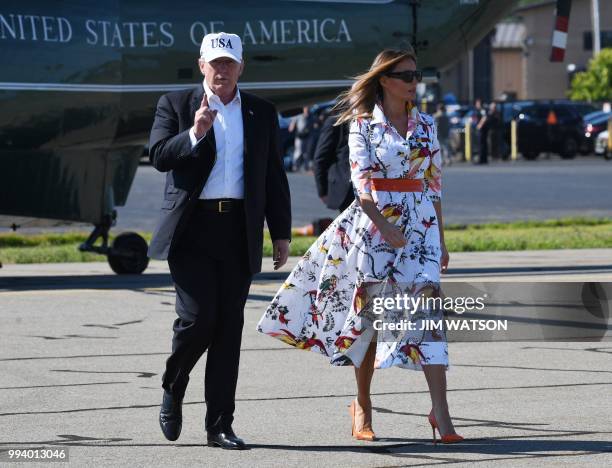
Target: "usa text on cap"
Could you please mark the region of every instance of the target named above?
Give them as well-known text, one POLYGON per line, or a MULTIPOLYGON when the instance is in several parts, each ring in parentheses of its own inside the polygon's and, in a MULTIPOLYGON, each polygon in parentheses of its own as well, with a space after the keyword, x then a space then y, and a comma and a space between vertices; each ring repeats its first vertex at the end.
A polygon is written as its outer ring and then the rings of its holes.
POLYGON ((201 57, 204 61, 209 62, 221 57, 228 57, 239 63, 242 63, 242 45, 240 37, 235 34, 231 34, 223 32, 207 34, 203 39, 200 50, 201 57))

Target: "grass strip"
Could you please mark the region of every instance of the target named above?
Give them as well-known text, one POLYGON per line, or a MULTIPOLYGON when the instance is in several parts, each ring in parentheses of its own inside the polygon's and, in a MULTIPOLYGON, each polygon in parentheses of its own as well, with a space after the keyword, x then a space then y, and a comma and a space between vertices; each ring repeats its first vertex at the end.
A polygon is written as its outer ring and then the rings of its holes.
MULTIPOLYGON (((564 218, 542 221, 526 221, 507 223, 492 223, 472 225, 450 225, 445 228, 446 243, 450 252, 464 252, 553 249, 612 248, 612 219, 604 218, 564 218)), ((68 232, 66 233, 51 233, 30 235, 13 233, 0 234, 0 261, 5 264, 20 263, 49 263, 103 261, 103 257, 96 254, 79 252, 78 245, 87 239, 89 233, 68 232)), ((291 244, 291 255, 303 255, 317 238, 313 237, 294 237, 291 244)), ((264 256, 272 256, 272 245, 267 231, 264 240, 264 256)), ((151 237, 151 233, 140 233, 149 242, 151 237)))

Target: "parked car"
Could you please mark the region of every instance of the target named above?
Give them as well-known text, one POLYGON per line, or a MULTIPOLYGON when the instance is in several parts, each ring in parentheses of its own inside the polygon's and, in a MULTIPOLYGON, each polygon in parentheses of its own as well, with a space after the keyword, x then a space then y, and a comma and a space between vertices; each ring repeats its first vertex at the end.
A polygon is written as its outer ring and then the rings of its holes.
POLYGON ((612 151, 608 150, 608 145, 609 131, 605 130, 600 132, 595 140, 594 151, 596 155, 603 155, 606 160, 612 160, 612 151))
POLYGON ((585 121, 594 119, 602 115, 609 114, 609 111, 599 110, 596 111, 587 113, 583 117, 583 118, 585 121))
POLYGON ((596 140, 599 134, 607 129, 609 119, 612 118, 612 113, 603 111, 598 111, 586 115, 583 117, 584 123, 584 132, 583 145, 581 148, 581 153, 585 154, 589 154, 593 153, 596 140))
MULTIPOLYGON (((511 149, 511 121, 516 118, 518 122, 519 117, 524 110, 525 109, 537 104, 537 101, 529 100, 523 101, 505 101, 497 103, 500 110, 503 126, 502 135, 502 142, 503 146, 500 152, 502 156, 502 159, 507 159, 510 157, 511 149)), ((521 151, 519 146, 518 152, 521 151)))
POLYGON ((475 108, 472 106, 461 106, 456 109, 448 114, 449 120, 451 126, 463 126, 463 119, 466 114, 475 108))
POLYGON ((290 118, 284 117, 280 114, 278 114, 279 123, 281 151, 283 158, 283 163, 286 171, 291 171, 293 164, 294 133, 289 131, 289 127, 291 120, 290 118))
POLYGON ((536 159, 541 152, 557 153, 564 159, 572 159, 584 144, 584 125, 583 116, 597 110, 593 105, 586 103, 578 103, 570 101, 517 101, 502 103, 502 116, 504 123, 504 140, 507 146, 505 153, 509 152, 510 136, 510 121, 515 117, 518 122, 518 150, 525 159, 531 160, 536 159))
POLYGON ((317 117, 322 114, 326 118, 331 110, 336 103, 335 99, 315 104, 310 107, 310 116, 317 117))
POLYGON ((472 119, 472 127, 475 126, 474 120, 475 112, 474 114, 475 108, 472 106, 464 106, 459 107, 448 115, 450 124, 449 135, 449 144, 453 153, 463 153, 465 142, 464 144, 465 125, 466 119, 472 119))

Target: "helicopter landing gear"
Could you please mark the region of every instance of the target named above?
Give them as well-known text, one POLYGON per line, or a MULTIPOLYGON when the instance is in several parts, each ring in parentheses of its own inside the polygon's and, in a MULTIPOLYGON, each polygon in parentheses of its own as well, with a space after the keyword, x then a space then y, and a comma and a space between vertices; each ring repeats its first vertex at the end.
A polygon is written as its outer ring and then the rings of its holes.
POLYGON ((118 274, 140 274, 147 268, 149 261, 147 254, 148 247, 145 239, 137 233, 129 232, 119 234, 113 241, 111 246, 108 245, 109 233, 111 227, 114 223, 116 214, 114 211, 112 216, 106 216, 101 224, 96 224, 94 229, 86 241, 79 246, 79 250, 85 252, 94 252, 107 256, 108 262, 112 270, 118 274), (98 246, 94 245, 99 238, 102 238, 102 245, 98 246))

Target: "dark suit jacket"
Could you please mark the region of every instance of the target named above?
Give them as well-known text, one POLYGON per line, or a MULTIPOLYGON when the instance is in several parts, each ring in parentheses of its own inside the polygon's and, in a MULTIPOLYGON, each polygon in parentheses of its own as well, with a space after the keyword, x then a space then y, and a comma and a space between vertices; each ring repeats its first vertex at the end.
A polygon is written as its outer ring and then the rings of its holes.
POLYGON ((327 207, 333 209, 338 209, 346 202, 349 196, 353 193, 351 180, 348 141, 348 124, 334 126, 337 117, 333 115, 327 118, 321 130, 314 156, 314 173, 319 197, 327 196, 327 207))
MULTIPOLYGON (((160 218, 149 247, 149 257, 165 260, 180 241, 191 214, 216 160, 216 144, 212 127, 204 139, 192 149, 188 131, 193 125, 194 114, 200 105, 204 93, 203 86, 199 84, 196 88, 165 94, 159 100, 149 142, 149 159, 156 169, 167 174, 160 218)), ((244 197, 250 270, 254 274, 261 271, 264 219, 266 219, 272 240, 291 238, 291 211, 288 181, 281 161, 279 129, 277 112, 273 104, 246 92, 241 91, 244 138, 244 197)))

